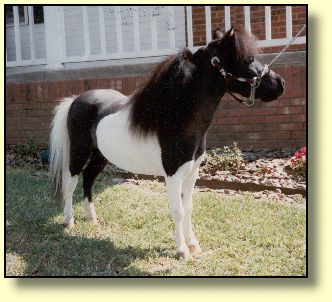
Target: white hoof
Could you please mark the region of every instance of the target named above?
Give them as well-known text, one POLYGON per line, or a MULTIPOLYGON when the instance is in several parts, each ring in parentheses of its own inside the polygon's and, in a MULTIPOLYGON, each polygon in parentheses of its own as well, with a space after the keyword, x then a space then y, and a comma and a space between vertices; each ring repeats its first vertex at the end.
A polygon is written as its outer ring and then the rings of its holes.
POLYGON ((91 222, 89 223, 96 224, 98 223, 97 217, 93 203, 88 201, 88 199, 85 199, 84 201, 84 205, 86 217, 87 220, 91 222))
POLYGON ((190 253, 188 248, 187 248, 182 251, 177 251, 176 254, 176 259, 178 260, 182 259, 186 260, 190 258, 190 253))
POLYGON ((87 218, 87 219, 89 222, 90 223, 93 225, 97 225, 98 223, 98 222, 97 218, 93 219, 87 218))
POLYGON ((202 250, 199 244, 198 243, 194 245, 188 245, 188 246, 190 253, 197 254, 202 252, 202 250))
POLYGON ((67 228, 71 228, 74 227, 74 218, 72 217, 68 218, 65 218, 63 225, 67 228))

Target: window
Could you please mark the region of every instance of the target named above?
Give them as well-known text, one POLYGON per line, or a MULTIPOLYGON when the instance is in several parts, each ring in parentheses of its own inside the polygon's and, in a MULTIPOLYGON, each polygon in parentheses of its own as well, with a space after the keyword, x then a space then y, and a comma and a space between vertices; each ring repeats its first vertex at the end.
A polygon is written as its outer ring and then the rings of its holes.
POLYGON ((44 17, 43 6, 33 6, 34 20, 34 24, 39 24, 44 23, 44 17))
MULTIPOLYGON (((22 25, 27 25, 30 21, 28 17, 28 7, 26 6, 18 6, 19 24, 22 25)), ((39 24, 44 23, 44 19, 43 6, 33 6, 33 13, 34 17, 33 24, 39 24)), ((6 25, 9 26, 13 26, 14 24, 13 6, 9 5, 6 5, 6 25)))
MULTIPOLYGON (((24 25, 28 24, 28 19, 27 6, 18 6, 19 23, 20 25, 24 25)), ((13 26, 14 24, 14 19, 13 6, 9 5, 6 5, 6 25, 9 26, 13 26)))

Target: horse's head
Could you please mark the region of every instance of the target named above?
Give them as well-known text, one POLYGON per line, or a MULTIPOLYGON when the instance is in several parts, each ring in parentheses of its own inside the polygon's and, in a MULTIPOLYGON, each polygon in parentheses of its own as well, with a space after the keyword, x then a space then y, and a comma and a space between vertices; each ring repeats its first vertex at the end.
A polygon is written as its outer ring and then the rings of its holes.
POLYGON ((254 91, 254 98, 260 98, 262 101, 267 102, 275 100, 283 94, 285 83, 281 76, 261 64, 255 57, 258 52, 255 46, 256 39, 250 33, 236 30, 233 27, 224 34, 219 28, 213 32, 213 39, 206 48, 211 58, 211 64, 219 70, 225 81, 226 90, 235 93, 239 94, 247 98, 252 95, 253 83, 256 88, 254 91))

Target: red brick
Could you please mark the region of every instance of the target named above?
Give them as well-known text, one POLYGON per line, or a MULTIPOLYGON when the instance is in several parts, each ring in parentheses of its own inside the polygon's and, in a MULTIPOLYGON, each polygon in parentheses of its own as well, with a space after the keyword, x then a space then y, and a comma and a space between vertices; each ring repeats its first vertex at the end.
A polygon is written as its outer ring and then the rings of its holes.
POLYGON ((249 132, 247 133, 237 133, 237 138, 240 138, 242 140, 263 140, 267 138, 267 136, 265 132, 249 132))
POLYGON ((142 84, 142 78, 140 76, 136 76, 138 77, 135 77, 135 88, 137 88, 141 86, 142 84))
POLYGON ((228 116, 246 116, 252 114, 252 109, 250 108, 245 108, 239 107, 241 108, 233 109, 228 110, 228 116))
POLYGON ((108 89, 110 85, 109 84, 109 79, 102 78, 98 78, 100 79, 97 79, 97 83, 98 89, 108 89))
POLYGON ((110 88, 116 90, 116 83, 115 79, 110 79, 110 88))
POLYGON ((291 99, 289 98, 283 98, 279 99, 275 101, 268 103, 266 104, 269 105, 269 104, 274 105, 280 107, 285 106, 289 106, 291 102, 291 99))
POLYGON ((297 115, 292 115, 291 117, 291 121, 294 122, 305 122, 306 120, 306 116, 303 114, 299 114, 297 115))
POLYGON ((252 114, 255 115, 272 115, 276 113, 276 108, 272 107, 268 108, 269 107, 265 108, 264 107, 260 108, 255 108, 252 110, 252 114))
POLYGON ((98 84, 97 79, 90 79, 89 81, 90 85, 90 88, 91 90, 96 89, 98 88, 98 84))
POLYGON ((263 140, 265 141, 253 141, 253 148, 256 149, 269 148, 273 148, 271 149, 275 148, 275 142, 273 141, 263 140))
POLYGON ((82 79, 78 81, 78 94, 81 94, 87 90, 88 90, 90 89, 85 89, 85 80, 82 80, 82 79))
POLYGON ((122 81, 123 89, 123 93, 126 95, 128 95, 132 93, 136 88, 136 81, 135 77, 124 77, 122 81))
POLYGON ((282 123, 278 124, 278 126, 279 130, 285 130, 283 131, 289 130, 287 131, 292 130, 300 130, 304 129, 304 124, 302 123, 282 123))
POLYGON ((6 86, 6 103, 10 103, 14 101, 15 93, 15 86, 14 84, 10 84, 6 86))
POLYGON ((59 99, 61 96, 61 90, 60 81, 56 81, 55 83, 54 81, 54 99, 59 99))
POLYGON ((238 124, 239 122, 239 118, 237 117, 225 117, 221 118, 217 118, 217 124, 221 124, 219 125, 226 124, 238 124))
POLYGON ((20 103, 11 103, 6 105, 6 110, 10 111, 11 110, 22 110, 23 108, 22 104, 20 103))
POLYGON ((223 125, 218 127, 217 130, 221 133, 239 132, 248 132, 252 131, 252 125, 241 125, 234 124, 230 125, 223 125))
POLYGON ((290 102, 291 105, 304 106, 306 105, 306 99, 304 98, 292 98, 290 102))
POLYGON ((305 131, 292 131, 292 139, 304 139, 306 136, 305 131))
POLYGON ((47 85, 47 101, 49 101, 54 100, 55 96, 54 98, 54 82, 48 82, 47 85))
POLYGON ((78 95, 79 93, 79 80, 72 80, 71 82, 72 88, 71 86, 72 92, 73 95, 78 95))
POLYGON ((268 139, 279 140, 284 140, 291 139, 291 135, 290 131, 273 131, 275 132, 270 132, 268 136, 270 138, 268 139))
POLYGON ((73 95, 72 88, 72 82, 71 80, 67 80, 65 81, 66 85, 66 96, 71 96, 73 95))
POLYGON ((220 117, 220 118, 229 116, 229 111, 224 109, 222 110, 220 109, 219 111, 218 109, 214 115, 216 117, 220 117))
POLYGON ((288 107, 282 107, 278 108, 278 114, 293 114, 302 113, 303 111, 303 107, 301 106, 290 106, 288 107))
POLYGON ((252 126, 252 130, 257 132, 257 131, 261 132, 260 131, 264 132, 265 131, 271 132, 269 131, 276 131, 277 129, 277 124, 253 124, 252 126))
POLYGON ((67 96, 66 82, 64 80, 60 80, 62 81, 59 81, 60 91, 60 97, 58 98, 63 98, 67 96))
POLYGON ((122 92, 122 79, 116 79, 116 90, 120 92, 122 92))
POLYGON ((265 122, 265 116, 247 116, 245 117, 241 117, 239 118, 239 122, 242 124, 250 124, 261 123, 265 122))

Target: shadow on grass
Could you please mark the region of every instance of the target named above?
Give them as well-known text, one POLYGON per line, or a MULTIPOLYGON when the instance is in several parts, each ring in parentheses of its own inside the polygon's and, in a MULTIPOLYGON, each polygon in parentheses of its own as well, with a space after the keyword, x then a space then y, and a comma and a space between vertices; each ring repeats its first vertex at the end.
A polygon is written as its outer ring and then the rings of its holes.
MULTIPOLYGON (((28 276, 139 276, 149 275, 148 273, 137 268, 134 264, 136 259, 142 259, 156 253, 160 254, 164 251, 157 249, 142 249, 130 246, 120 247, 115 246, 111 238, 92 238, 93 227, 87 226, 82 234, 77 235, 76 231, 65 230, 62 224, 54 220, 62 211, 62 204, 56 202, 49 197, 49 190, 46 179, 46 173, 15 170, 7 170, 6 187, 6 252, 11 255, 11 266, 18 259, 23 260, 24 270, 23 275, 28 276)), ((13 276, 22 274, 22 266, 18 271, 12 270, 8 273, 8 256, 6 256, 6 276, 13 276)), ((93 193, 98 194, 108 186, 104 181, 97 183, 93 193)), ((74 203, 82 203, 81 181, 77 186, 78 191, 74 199, 74 203)))

